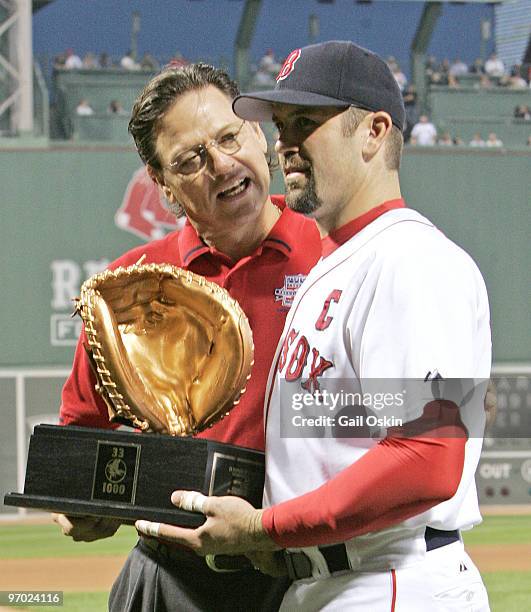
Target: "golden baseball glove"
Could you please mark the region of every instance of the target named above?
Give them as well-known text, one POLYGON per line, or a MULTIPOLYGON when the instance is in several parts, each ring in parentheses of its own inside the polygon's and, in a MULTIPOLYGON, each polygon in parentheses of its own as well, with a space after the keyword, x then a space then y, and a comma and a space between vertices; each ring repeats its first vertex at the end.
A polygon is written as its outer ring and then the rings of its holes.
POLYGON ((252 334, 247 318, 237 302, 224 289, 200 276, 168 264, 141 264, 93 275, 82 286, 76 309, 84 321, 89 353, 98 379, 97 389, 107 404, 111 420, 128 421, 140 429, 182 436, 199 432, 223 418, 238 401, 245 388, 253 362, 252 334))

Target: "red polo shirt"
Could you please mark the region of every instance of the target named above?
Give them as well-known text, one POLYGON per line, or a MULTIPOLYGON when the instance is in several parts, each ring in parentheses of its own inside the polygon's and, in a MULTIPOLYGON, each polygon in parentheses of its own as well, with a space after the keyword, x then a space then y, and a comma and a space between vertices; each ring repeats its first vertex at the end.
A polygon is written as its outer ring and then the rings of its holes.
MULTIPOLYGON (((240 402, 227 417, 197 436, 262 450, 264 446, 263 411, 264 395, 268 373, 293 295, 307 273, 320 257, 321 249, 320 238, 315 223, 285 208, 284 197, 272 196, 273 203, 284 209, 281 216, 267 237, 254 253, 234 263, 227 257, 204 243, 188 221, 182 230, 168 234, 165 238, 132 249, 111 264, 111 268, 133 265, 145 254, 144 263, 169 263, 201 275, 225 288, 238 301, 248 318, 252 329, 255 348, 255 362, 247 389, 240 402)), ((60 413, 61 423, 66 424, 107 428, 111 427, 106 406, 94 388, 96 382, 83 347, 84 334, 77 345, 72 371, 63 389, 60 413)))

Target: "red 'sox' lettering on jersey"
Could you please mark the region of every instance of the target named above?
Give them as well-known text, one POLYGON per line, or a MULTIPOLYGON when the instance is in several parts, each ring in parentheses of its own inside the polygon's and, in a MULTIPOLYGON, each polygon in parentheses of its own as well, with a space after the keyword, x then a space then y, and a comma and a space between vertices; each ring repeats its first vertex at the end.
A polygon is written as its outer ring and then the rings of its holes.
POLYGON ((276 79, 277 82, 285 79, 293 71, 295 63, 299 58, 301 54, 301 48, 293 50, 287 57, 276 79))
POLYGON ((305 336, 301 336, 298 341, 292 354, 286 370, 286 380, 291 382, 300 378, 306 363, 310 348, 308 341, 305 336))
POLYGON ((327 316, 329 310, 332 302, 338 303, 343 291, 335 289, 329 295, 325 301, 323 308, 315 324, 315 328, 320 331, 324 330, 329 327, 333 319, 333 316, 327 316))
POLYGON ((312 363, 308 379, 301 384, 302 388, 312 393, 314 393, 320 389, 320 385, 317 379, 324 371, 333 366, 333 363, 320 355, 318 350, 312 347, 312 363))
POLYGON ((147 241, 164 237, 166 230, 178 228, 178 222, 175 217, 165 206, 163 197, 158 187, 148 175, 146 170, 143 166, 135 172, 126 188, 122 203, 115 215, 115 222, 118 227, 134 234, 147 241))
POLYGON ((282 344, 282 348, 278 362, 278 371, 281 373, 287 361, 287 357, 289 349, 291 345, 296 338, 298 334, 298 332, 292 329, 286 336, 282 344))

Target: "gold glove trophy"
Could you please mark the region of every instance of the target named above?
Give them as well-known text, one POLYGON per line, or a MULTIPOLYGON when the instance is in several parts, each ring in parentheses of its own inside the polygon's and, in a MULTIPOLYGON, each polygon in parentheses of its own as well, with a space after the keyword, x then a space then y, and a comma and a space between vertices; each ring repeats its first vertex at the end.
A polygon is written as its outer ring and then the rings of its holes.
POLYGON ((192 437, 227 416, 245 390, 253 363, 252 333, 247 318, 236 301, 222 288, 202 277, 168 264, 139 264, 97 274, 83 284, 76 308, 85 324, 86 347, 97 379, 96 389, 106 403, 111 421, 134 426, 143 434, 90 428, 41 425, 36 427, 30 441, 24 493, 11 493, 4 498, 5 505, 39 508, 71 514, 117 517, 128 523, 140 518, 192 527, 204 522, 204 515, 176 509, 169 497, 174 489, 190 489, 213 495, 234 494, 245 498, 258 508, 261 503, 264 474, 264 457, 262 452, 192 437))

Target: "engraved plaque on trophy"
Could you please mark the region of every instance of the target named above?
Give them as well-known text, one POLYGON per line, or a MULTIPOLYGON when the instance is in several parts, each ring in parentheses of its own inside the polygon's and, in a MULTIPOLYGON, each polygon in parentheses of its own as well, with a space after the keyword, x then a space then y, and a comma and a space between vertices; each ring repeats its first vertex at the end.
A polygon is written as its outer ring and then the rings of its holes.
POLYGON ((174 437, 162 434, 136 433, 88 428, 38 425, 31 436, 24 492, 7 494, 3 500, 6 505, 41 509, 75 515, 86 515, 114 517, 128 523, 140 518, 192 527, 202 524, 205 519, 203 515, 177 509, 169 500, 174 489, 198 490, 207 495, 237 495, 246 499, 256 507, 261 506, 264 476, 264 453, 203 439, 174 437))

